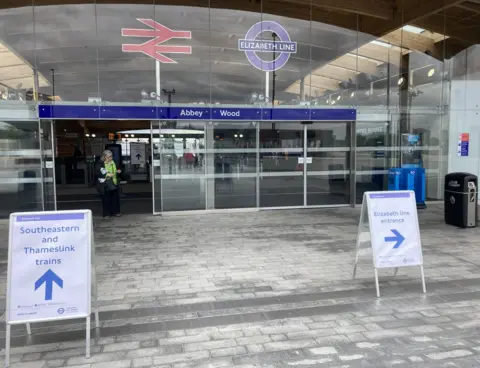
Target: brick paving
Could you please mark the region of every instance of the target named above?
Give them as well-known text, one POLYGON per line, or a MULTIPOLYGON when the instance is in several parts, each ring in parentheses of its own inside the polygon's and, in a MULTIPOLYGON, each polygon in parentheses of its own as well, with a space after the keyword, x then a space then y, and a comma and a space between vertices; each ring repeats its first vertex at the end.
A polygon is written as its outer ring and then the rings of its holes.
MULTIPOLYGON (((433 205, 419 213, 424 253, 427 294, 421 292, 420 272, 418 268, 403 268, 395 277, 392 270, 380 271, 382 298, 376 299, 373 271, 368 262, 360 265, 355 281, 351 277, 359 209, 296 210, 166 217, 134 216, 95 222, 96 257, 101 328, 92 330, 92 358, 84 358, 85 324, 80 320, 33 324, 30 338, 22 326, 13 326, 12 367, 30 368, 65 367, 109 368, 122 367, 352 367, 480 367, 480 253, 478 243, 479 229, 457 229, 443 224, 442 205, 433 205)), ((0 222, 0 295, 5 296, 7 225, 0 222)), ((5 324, 0 325, 0 345, 4 346, 5 324)))

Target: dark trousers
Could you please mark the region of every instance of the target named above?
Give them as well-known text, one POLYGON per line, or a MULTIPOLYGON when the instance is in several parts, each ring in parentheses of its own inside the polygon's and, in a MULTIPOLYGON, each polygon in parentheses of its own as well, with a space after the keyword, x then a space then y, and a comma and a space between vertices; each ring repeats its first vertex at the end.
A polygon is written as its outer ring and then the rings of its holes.
POLYGON ((116 215, 120 213, 120 204, 119 189, 112 191, 106 190, 102 197, 103 217, 116 215))

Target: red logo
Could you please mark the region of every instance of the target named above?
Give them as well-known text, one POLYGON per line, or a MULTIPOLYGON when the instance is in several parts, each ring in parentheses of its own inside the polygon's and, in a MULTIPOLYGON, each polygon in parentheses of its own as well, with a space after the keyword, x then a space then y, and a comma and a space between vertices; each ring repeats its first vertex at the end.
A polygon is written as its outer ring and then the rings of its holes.
POLYGON ((164 55, 164 53, 192 54, 192 46, 168 45, 164 45, 162 44, 174 38, 191 39, 191 31, 177 31, 168 28, 151 19, 136 19, 139 21, 153 29, 138 29, 122 28, 122 36, 137 37, 149 37, 153 39, 141 44, 122 44, 122 52, 140 52, 153 58, 162 63, 177 63, 176 61, 164 55))

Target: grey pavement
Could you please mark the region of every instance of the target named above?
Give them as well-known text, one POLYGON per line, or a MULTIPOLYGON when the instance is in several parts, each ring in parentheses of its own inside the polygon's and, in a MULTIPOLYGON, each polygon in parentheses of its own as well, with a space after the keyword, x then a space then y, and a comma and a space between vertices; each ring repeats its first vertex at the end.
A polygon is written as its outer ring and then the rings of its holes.
MULTIPOLYGON (((395 277, 392 270, 380 271, 381 298, 376 298, 371 261, 362 263, 355 281, 351 277, 359 213, 359 208, 271 211, 160 217, 145 215, 126 216, 109 220, 95 219, 96 261, 101 327, 92 331, 92 358, 84 358, 85 322, 80 320, 33 324, 30 337, 22 326, 14 326, 12 342, 12 367, 30 368, 63 367, 113 368, 118 367, 340 367, 348 368, 373 367, 480 367, 480 249, 478 239, 480 229, 459 229, 443 224, 443 205, 430 205, 428 209, 419 212, 428 294, 422 294, 419 268, 402 268, 395 277)), ((2 314, 5 306, 7 223, 3 221, 0 225, 0 300, 2 314)), ((0 325, 0 346, 4 346, 5 324, 0 325)))

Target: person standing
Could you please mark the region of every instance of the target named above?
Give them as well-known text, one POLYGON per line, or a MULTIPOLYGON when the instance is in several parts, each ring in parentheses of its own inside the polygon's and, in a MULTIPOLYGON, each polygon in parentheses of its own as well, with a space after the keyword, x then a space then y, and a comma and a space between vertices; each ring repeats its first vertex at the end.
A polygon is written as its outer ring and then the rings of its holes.
POLYGON ((100 164, 96 167, 97 187, 102 199, 102 210, 103 218, 109 218, 113 216, 121 217, 120 208, 120 198, 118 185, 119 183, 119 175, 121 174, 121 170, 117 168, 115 163, 113 160, 113 153, 109 150, 105 150, 102 155, 100 164))

